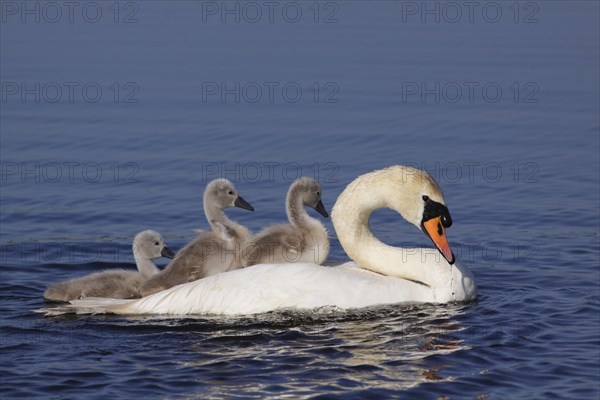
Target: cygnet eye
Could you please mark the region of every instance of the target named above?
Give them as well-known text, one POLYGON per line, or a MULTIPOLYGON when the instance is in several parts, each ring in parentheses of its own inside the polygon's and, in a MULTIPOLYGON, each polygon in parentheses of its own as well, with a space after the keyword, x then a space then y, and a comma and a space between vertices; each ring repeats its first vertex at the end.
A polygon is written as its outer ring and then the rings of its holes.
POLYGON ((317 196, 320 196, 320 194, 321 196, 320 191, 318 191, 316 192, 317 196))
POLYGON ((233 195, 234 193, 234 192, 230 190, 228 193, 229 195, 233 195))
POLYGON ((160 244, 157 240, 154 244, 156 246, 158 246, 160 244))

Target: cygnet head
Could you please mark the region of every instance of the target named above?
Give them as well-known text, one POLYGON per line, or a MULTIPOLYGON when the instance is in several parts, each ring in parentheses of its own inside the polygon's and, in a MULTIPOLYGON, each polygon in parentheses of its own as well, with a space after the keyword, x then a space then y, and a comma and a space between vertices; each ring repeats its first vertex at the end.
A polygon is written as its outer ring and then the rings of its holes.
POLYGON ((133 244, 133 253, 150 260, 162 257, 171 258, 171 260, 175 256, 174 252, 165 245, 162 236, 157 232, 153 230, 144 230, 135 236, 133 244))
POLYGON ((232 182, 223 178, 211 181, 207 186, 204 193, 204 204, 206 208, 209 205, 213 205, 221 209, 224 209, 228 207, 236 207, 251 211, 254 211, 254 208, 240 196, 232 182))
POLYGON ((329 216, 321 200, 321 189, 319 183, 314 179, 307 177, 302 177, 298 179, 291 185, 287 195, 287 204, 289 205, 296 199, 300 199, 303 205, 308 206, 314 209, 324 217, 326 218, 329 216))

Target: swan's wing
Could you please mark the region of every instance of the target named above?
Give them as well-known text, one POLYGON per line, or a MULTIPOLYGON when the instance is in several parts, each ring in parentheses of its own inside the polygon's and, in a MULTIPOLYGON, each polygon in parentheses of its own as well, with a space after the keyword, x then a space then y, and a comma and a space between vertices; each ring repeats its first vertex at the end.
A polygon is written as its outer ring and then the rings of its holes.
POLYGON ((383 304, 394 304, 402 302, 433 302, 432 292, 429 287, 413 282, 378 274, 361 268, 354 263, 348 263, 335 267, 324 267, 319 265, 299 263, 295 264, 262 264, 242 269, 219 274, 193 282, 187 283, 133 302, 110 308, 111 312, 127 314, 198 314, 245 315, 261 313, 284 309, 312 309, 330 306, 346 309, 366 307, 383 304))
POLYGON ((288 287, 284 290, 273 283, 280 274, 272 274, 278 267, 274 265, 261 265, 261 269, 250 268, 222 273, 192 282, 180 285, 133 302, 110 308, 111 312, 122 314, 174 314, 178 315, 191 314, 223 314, 227 315, 244 314, 252 314, 272 310, 274 305, 285 303, 293 295, 294 289, 288 287))
POLYGON ((405 301, 431 301, 431 290, 422 285, 396 278, 388 277, 364 270, 353 263, 348 263, 337 267, 327 267, 311 264, 264 264, 219 274, 196 281, 176 286, 167 290, 139 299, 130 301, 98 303, 75 301, 67 308, 76 308, 76 313, 103 312, 122 314, 163 314, 182 315, 191 314, 244 315, 261 313, 284 309, 311 309, 329 306, 345 309, 397 303, 405 301))
MULTIPOLYGON (((263 264, 243 269, 223 273, 188 283, 182 284, 140 299, 130 300, 104 299, 91 299, 73 300, 67 306, 37 310, 49 316, 71 313, 82 314, 110 313, 125 314, 172 314, 176 315, 193 314, 210 314, 239 315, 260 313, 282 308, 293 308, 306 301, 307 281, 319 281, 325 267, 307 264, 263 264)), ((309 287, 312 294, 316 287, 313 283, 309 287)))

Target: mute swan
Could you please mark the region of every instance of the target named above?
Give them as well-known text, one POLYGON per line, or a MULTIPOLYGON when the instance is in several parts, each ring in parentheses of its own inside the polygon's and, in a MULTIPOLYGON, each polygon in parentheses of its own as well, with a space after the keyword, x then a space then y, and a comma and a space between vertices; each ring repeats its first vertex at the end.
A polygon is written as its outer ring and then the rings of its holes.
POLYGON ((243 262, 245 266, 263 263, 275 263, 304 262, 320 264, 326 259, 329 251, 329 242, 326 229, 323 224, 308 214, 304 207, 308 206, 313 208, 323 216, 328 217, 321 199, 321 189, 319 185, 314 179, 307 177, 301 177, 291 184, 286 197, 286 208, 289 224, 280 224, 267 228, 253 238, 243 250, 243 262))
POLYGON ((326 306, 332 306, 345 309, 406 302, 446 303, 453 301, 469 301, 478 297, 474 277, 466 267, 455 261, 445 235, 445 229, 451 225, 451 219, 440 188, 430 175, 423 171, 408 166, 393 166, 362 175, 349 184, 336 201, 332 214, 334 226, 341 244, 349 256, 355 260, 336 267, 328 267, 311 264, 262 264, 221 274, 175 287, 154 295, 135 300, 83 299, 62 308, 39 310, 49 315, 66 313, 167 314, 210 314, 233 315, 260 313, 282 309, 311 309, 326 306), (383 243, 373 235, 368 226, 369 215, 378 208, 391 208, 430 237, 438 250, 422 248, 396 248, 383 243))
POLYGON ((226 179, 217 179, 209 183, 205 190, 203 200, 204 211, 212 230, 197 237, 179 251, 173 261, 161 272, 153 276, 141 285, 140 293, 145 296, 164 290, 183 283, 189 282, 219 273, 242 267, 237 252, 241 246, 251 238, 251 233, 247 228, 229 219, 224 213, 224 209, 230 207, 238 207, 251 211, 255 209, 239 195, 232 182, 226 179))
POLYGON ((133 252, 138 271, 117 269, 100 272, 50 285, 44 295, 44 299, 55 301, 67 301, 80 298, 92 297, 132 298, 140 296, 138 290, 139 285, 151 276, 160 272, 152 260, 161 257, 173 258, 174 254, 164 243, 162 236, 153 230, 146 230, 137 234, 133 243, 133 252))

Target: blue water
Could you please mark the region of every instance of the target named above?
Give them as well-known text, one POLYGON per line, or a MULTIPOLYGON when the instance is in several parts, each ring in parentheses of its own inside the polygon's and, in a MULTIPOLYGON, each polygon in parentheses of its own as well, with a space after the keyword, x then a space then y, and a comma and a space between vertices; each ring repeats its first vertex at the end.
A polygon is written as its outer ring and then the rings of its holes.
MULTIPOLYGON (((599 3, 591 1, 482 2, 471 12, 460 2, 282 2, 271 11, 261 2, 103 2, 82 2, 71 11, 61 2, 1 2, 1 169, 0 381, 2 398, 132 398, 250 398, 281 397, 530 399, 535 398, 596 398, 600 395, 599 112, 599 3), (324 204, 329 210, 346 184, 361 173, 400 162, 428 170, 442 186, 455 225, 447 232, 456 255, 475 273, 480 298, 471 304, 395 306, 345 312, 279 313, 232 319, 202 317, 179 319, 100 316, 45 318, 30 311, 45 306, 42 296, 46 284, 108 268, 134 266, 130 248, 133 234, 149 227, 161 232, 170 248, 179 249, 193 237, 192 229, 205 227, 201 199, 206 182, 221 175, 230 179, 257 211, 231 210, 228 215, 254 230, 285 219, 283 201, 290 182, 299 175, 315 176, 322 183, 324 204)), ((428 239, 392 212, 378 211, 371 222, 377 235, 389 244, 430 246, 428 239)), ((347 259, 328 220, 332 243, 329 265, 347 259)))

